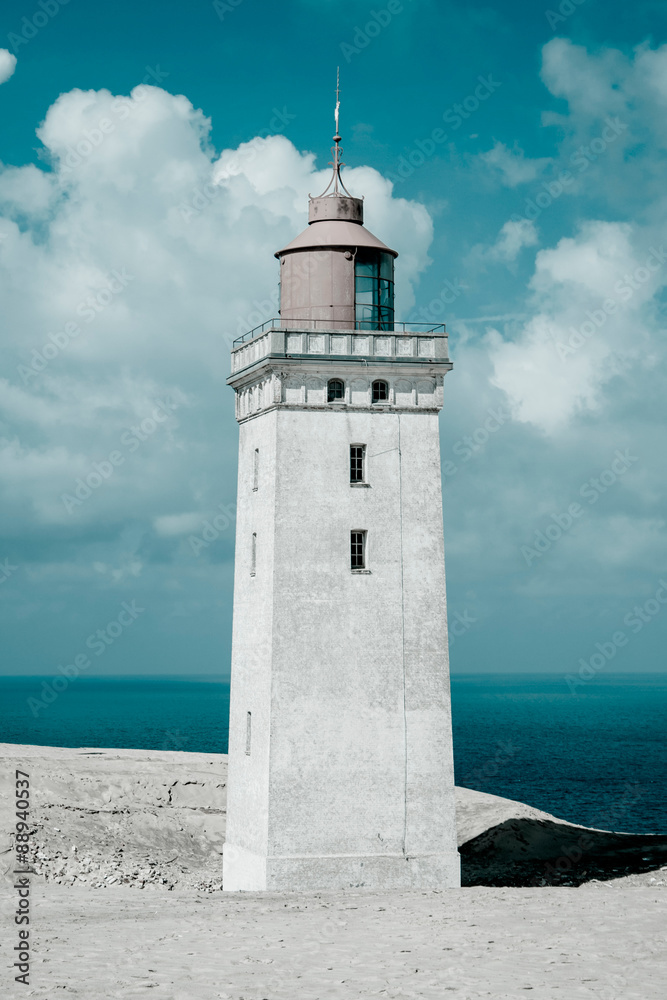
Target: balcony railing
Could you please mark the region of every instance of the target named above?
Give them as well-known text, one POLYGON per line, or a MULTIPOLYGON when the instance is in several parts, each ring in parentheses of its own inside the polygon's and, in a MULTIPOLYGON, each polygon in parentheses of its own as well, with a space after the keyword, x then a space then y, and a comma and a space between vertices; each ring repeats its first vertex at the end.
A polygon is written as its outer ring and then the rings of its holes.
MULTIPOLYGON (((289 328, 299 330, 331 330, 344 329, 333 326, 330 320, 300 319, 290 320, 279 317, 273 317, 234 340, 233 347, 252 339, 267 329, 275 329, 284 330, 289 328)), ((417 333, 421 334, 438 333, 444 334, 446 330, 444 323, 435 324, 402 322, 395 322, 390 330, 372 331, 390 335, 394 333, 417 333)), ((345 327, 346 332, 370 332, 366 326, 356 325, 353 327, 345 327)))

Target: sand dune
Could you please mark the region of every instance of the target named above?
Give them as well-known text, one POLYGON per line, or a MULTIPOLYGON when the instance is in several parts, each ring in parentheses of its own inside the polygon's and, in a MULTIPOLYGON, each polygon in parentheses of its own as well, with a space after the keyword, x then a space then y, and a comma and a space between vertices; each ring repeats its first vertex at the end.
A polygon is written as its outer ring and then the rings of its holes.
MULTIPOLYGON (((457 789, 459 835, 465 880, 476 887, 442 892, 241 894, 220 893, 225 819, 226 756, 152 751, 65 749, 1 745, 0 802, 4 858, 11 859, 9 799, 15 765, 30 772, 36 893, 33 913, 34 955, 31 986, 0 991, 1 996, 76 996, 88 999, 147 996, 168 1000, 260 1000, 378 997, 513 1000, 530 992, 541 1000, 587 997, 647 1000, 664 995, 665 870, 661 870, 667 840, 586 830, 525 805, 467 789, 457 789), (576 889, 548 886, 550 881, 578 884, 583 871, 585 884, 576 889), (597 864, 602 881, 587 881, 597 864), (558 860, 582 853, 569 867, 558 860), (542 888, 512 888, 522 881, 542 888), (485 880, 502 887, 481 887, 485 880)), ((12 928, 11 884, 4 874, 2 908, 3 928, 12 928)), ((1 973, 12 983, 7 961, 1 973)))
POLYGON ((97 886, 120 883, 153 886, 221 887, 221 856, 225 833, 227 756, 174 752, 45 748, 0 746, 0 755, 23 761, 30 774, 33 791, 32 819, 35 826, 33 863, 36 871, 48 881, 66 884, 82 883, 97 886))
MULTIPOLYGON (((221 885, 221 854, 225 836, 227 757, 223 755, 178 752, 20 747, 0 744, 0 755, 28 761, 34 792, 34 868, 45 880, 63 884, 81 883, 97 886, 116 884, 219 889, 221 885)), ((664 883, 667 873, 658 870, 667 863, 667 837, 640 837, 581 828, 522 803, 464 788, 457 788, 457 818, 464 884, 501 885, 577 884, 585 880, 633 875, 635 884, 664 883)))

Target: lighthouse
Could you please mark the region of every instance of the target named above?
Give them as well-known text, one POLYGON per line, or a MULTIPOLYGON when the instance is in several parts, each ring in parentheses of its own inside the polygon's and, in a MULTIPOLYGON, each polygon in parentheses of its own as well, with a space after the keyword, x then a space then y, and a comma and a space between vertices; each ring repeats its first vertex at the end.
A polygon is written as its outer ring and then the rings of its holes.
POLYGON ((309 199, 309 227, 275 254, 280 269, 280 317, 239 338, 232 347, 230 384, 235 391, 239 449, 229 744, 227 835, 223 858, 224 890, 441 889, 461 884, 456 839, 439 437, 444 375, 451 369, 444 326, 401 324, 394 317, 394 267, 398 254, 363 226, 363 200, 348 193, 343 181, 337 101, 331 182, 322 195, 309 199))

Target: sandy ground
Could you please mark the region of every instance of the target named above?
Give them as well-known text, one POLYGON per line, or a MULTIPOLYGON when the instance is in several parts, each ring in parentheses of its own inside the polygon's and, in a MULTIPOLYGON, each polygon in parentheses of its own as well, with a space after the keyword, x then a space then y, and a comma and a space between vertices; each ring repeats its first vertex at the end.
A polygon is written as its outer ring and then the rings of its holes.
POLYGON ((574 869, 588 872, 579 888, 552 885, 520 889, 509 884, 517 865, 533 863, 541 875, 588 832, 522 804, 465 789, 457 790, 459 836, 465 868, 491 871, 506 884, 432 892, 377 893, 350 889, 339 893, 245 894, 221 893, 220 854, 224 840, 226 757, 172 752, 75 750, 1 745, 0 803, 2 868, 0 996, 111 998, 155 997, 170 1000, 280 1000, 284 998, 489 998, 507 1000, 530 995, 543 999, 591 997, 647 1000, 665 996, 666 868, 661 867, 664 838, 627 838, 596 832, 574 869), (30 774, 34 865, 31 933, 33 957, 29 987, 14 984, 8 956, 13 946, 15 895, 10 878, 13 770, 17 765, 30 774), (598 846, 608 856, 602 881, 589 881, 598 846))

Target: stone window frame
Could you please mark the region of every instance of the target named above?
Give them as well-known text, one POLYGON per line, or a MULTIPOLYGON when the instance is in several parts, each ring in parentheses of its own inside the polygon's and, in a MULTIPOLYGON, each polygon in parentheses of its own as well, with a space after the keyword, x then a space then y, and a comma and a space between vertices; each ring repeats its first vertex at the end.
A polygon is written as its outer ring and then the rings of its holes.
POLYGON ((350 533, 350 569, 353 574, 369 574, 368 567, 368 531, 365 529, 352 529, 350 533))
POLYGON ((328 380, 327 385, 327 403, 338 402, 345 402, 345 381, 339 378, 333 378, 328 380), (331 393, 333 384, 340 387, 341 391, 340 394, 332 397, 331 393))
POLYGON ((350 485, 355 486, 362 486, 367 485, 366 480, 366 445, 359 443, 352 443, 350 446, 350 485))
POLYGON ((371 404, 388 404, 390 401, 390 391, 389 382, 384 379, 374 379, 371 384, 371 404), (383 396, 381 393, 380 387, 382 387, 383 396))

